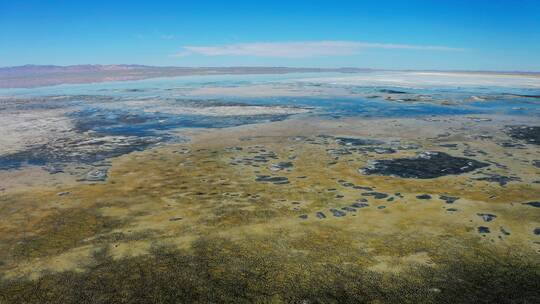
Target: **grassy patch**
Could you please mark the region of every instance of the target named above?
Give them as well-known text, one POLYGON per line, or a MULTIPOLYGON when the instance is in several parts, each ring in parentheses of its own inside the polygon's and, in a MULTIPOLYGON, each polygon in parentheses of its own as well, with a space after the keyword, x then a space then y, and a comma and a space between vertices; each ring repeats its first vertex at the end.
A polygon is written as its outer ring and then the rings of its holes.
POLYGON ((67 250, 82 245, 85 239, 110 230, 118 226, 118 222, 109 218, 101 216, 93 209, 66 209, 54 213, 44 218, 36 225, 37 229, 35 233, 31 236, 24 238, 17 243, 13 251, 13 255, 18 259, 29 259, 62 253, 67 250))
POLYGON ((1 303, 537 303, 540 298, 540 263, 532 254, 497 250, 479 247, 468 253, 456 255, 448 253, 437 256, 437 267, 415 267, 399 274, 383 274, 370 271, 363 267, 343 261, 327 258, 322 254, 315 258, 281 250, 273 246, 260 247, 256 242, 236 242, 223 238, 201 238, 193 244, 192 250, 182 251, 168 247, 156 247, 147 255, 116 260, 110 257, 106 249, 95 253, 93 265, 85 272, 48 273, 36 280, 20 280, 4 281, 0 283, 1 303))

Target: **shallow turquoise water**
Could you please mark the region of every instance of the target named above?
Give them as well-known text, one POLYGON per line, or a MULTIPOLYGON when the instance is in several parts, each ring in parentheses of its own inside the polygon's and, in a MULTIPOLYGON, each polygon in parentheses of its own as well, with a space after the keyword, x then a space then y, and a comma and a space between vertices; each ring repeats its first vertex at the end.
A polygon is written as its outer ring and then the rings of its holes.
POLYGON ((319 116, 328 118, 351 117, 417 117, 474 114, 494 114, 517 115, 540 118, 540 98, 515 95, 540 95, 538 88, 527 86, 507 87, 504 83, 495 86, 475 85, 456 86, 448 84, 411 86, 410 83, 383 85, 390 74, 364 74, 379 80, 372 83, 361 81, 357 84, 343 83, 334 83, 332 79, 348 82, 348 77, 356 77, 361 74, 348 74, 329 73, 325 74, 246 75, 195 76, 132 81, 46 87, 41 88, 0 90, 0 96, 15 97, 23 101, 3 103, 0 98, 0 119, 4 110, 22 113, 30 110, 67 109, 65 115, 70 118, 76 132, 89 132, 94 139, 108 135, 135 138, 130 144, 117 147, 111 152, 105 153, 99 150, 75 157, 70 156, 69 151, 51 152, 48 146, 42 146, 0 157, 0 169, 16 169, 26 164, 53 167, 70 162, 94 163, 101 160, 149 147, 157 143, 182 140, 172 130, 183 128, 220 128, 288 119, 292 113, 254 115, 214 114, 196 115, 185 111, 175 114, 177 108, 199 109, 221 107, 258 105, 309 109, 309 113, 299 114, 305 116, 319 116), (339 97, 308 94, 298 97, 279 97, 195 96, 187 93, 194 89, 204 87, 234 87, 261 84, 271 84, 289 85, 301 92, 303 87, 330 89, 338 87, 347 93, 339 97), (473 101, 475 96, 481 96, 481 101, 473 101), (400 100, 387 100, 388 95, 400 100))
MULTIPOLYGON (((227 127, 245 124, 286 119, 290 115, 224 116, 212 116, 150 112, 141 107, 109 107, 117 102, 148 99, 150 108, 153 101, 165 101, 171 107, 191 106, 195 103, 197 107, 237 105, 254 105, 300 107, 310 108, 312 115, 331 117, 356 116, 365 117, 406 117, 475 114, 504 114, 540 117, 540 99, 516 96, 510 94, 533 95, 540 95, 540 89, 530 86, 530 80, 523 85, 512 87, 507 86, 504 81, 500 81, 493 86, 485 86, 494 83, 484 80, 475 85, 469 78, 464 85, 455 86, 456 80, 451 78, 447 84, 443 83, 445 78, 436 85, 412 85, 404 80, 396 84, 394 78, 403 75, 387 72, 347 74, 337 73, 301 73, 277 75, 234 75, 194 76, 150 79, 146 80, 57 86, 27 89, 14 89, 0 90, 0 96, 32 97, 39 96, 72 96, 66 101, 45 101, 41 104, 32 104, 31 107, 69 107, 74 109, 68 114, 82 131, 92 130, 105 134, 145 136, 176 128, 189 127, 227 127), (314 96, 298 97, 269 97, 199 96, 185 95, 191 90, 203 87, 234 87, 258 84, 276 84, 298 85, 298 91, 305 85, 324 87, 342 87, 350 93, 342 97, 314 96), (406 101, 385 100, 384 94, 389 92, 404 92, 403 96, 428 96, 429 101, 424 101, 420 98, 406 101), (481 96, 484 101, 470 101, 473 96, 481 96), (358 84, 348 83, 360 76, 368 80, 355 80, 358 84), (383 85, 390 80, 394 81, 391 86, 383 85), (444 101, 448 101, 452 105, 440 105, 444 101)), ((399 98, 402 94, 394 94, 393 98, 399 98)))

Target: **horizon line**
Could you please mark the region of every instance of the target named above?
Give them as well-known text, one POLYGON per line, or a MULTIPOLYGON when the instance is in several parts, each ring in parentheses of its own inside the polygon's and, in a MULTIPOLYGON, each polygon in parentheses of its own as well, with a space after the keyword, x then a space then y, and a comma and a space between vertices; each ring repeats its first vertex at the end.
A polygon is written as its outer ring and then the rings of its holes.
POLYGON ((532 70, 506 69, 502 70, 488 69, 434 69, 421 69, 407 68, 403 69, 363 67, 349 66, 322 67, 312 66, 307 66, 297 67, 293 66, 247 65, 234 65, 226 66, 200 65, 196 66, 178 65, 154 65, 131 63, 113 63, 109 64, 103 63, 92 63, 70 64, 63 65, 61 64, 37 64, 30 63, 26 64, 7 66, 0 66, 0 69, 8 69, 28 67, 55 67, 59 68, 80 67, 115 67, 113 66, 122 67, 160 68, 180 68, 203 69, 220 69, 243 68, 252 68, 269 69, 274 68, 298 70, 304 69, 319 70, 339 70, 350 69, 361 70, 384 71, 416 71, 420 72, 425 71, 448 72, 465 72, 514 73, 540 73, 540 70, 532 70))

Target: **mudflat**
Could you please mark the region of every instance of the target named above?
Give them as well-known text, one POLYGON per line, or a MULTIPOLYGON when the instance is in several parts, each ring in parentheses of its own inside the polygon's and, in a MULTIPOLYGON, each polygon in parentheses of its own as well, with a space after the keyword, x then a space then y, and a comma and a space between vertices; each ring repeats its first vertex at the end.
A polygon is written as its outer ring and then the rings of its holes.
POLYGON ((418 73, 379 73, 336 75, 301 74, 293 77, 225 76, 188 80, 181 78, 0 91, 0 216, 0 299, 6 302, 37 303, 52 302, 75 303, 154 301, 272 303, 487 303, 507 302, 532 303, 540 300, 540 167, 538 86, 524 75, 429 75, 441 78, 437 85, 419 79, 418 73), (387 82, 397 75, 416 84, 387 82), (497 80, 511 78, 511 87, 497 80))

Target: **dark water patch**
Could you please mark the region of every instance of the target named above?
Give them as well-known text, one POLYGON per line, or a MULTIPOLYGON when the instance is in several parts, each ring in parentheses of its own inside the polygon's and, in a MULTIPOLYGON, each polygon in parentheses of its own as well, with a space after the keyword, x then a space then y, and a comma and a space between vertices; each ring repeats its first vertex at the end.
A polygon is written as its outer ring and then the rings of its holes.
POLYGON ((389 147, 363 147, 357 150, 367 152, 373 152, 379 154, 392 154, 398 152, 394 149, 389 147))
POLYGON ((384 143, 384 142, 376 140, 371 139, 357 138, 341 137, 337 137, 335 138, 338 144, 346 146, 358 146, 375 145, 379 145, 384 143))
POLYGON ((481 226, 480 226, 477 228, 478 232, 478 233, 485 234, 490 233, 490 231, 489 227, 481 226))
POLYGON ((384 199, 388 197, 388 194, 374 191, 370 192, 368 192, 362 193, 362 196, 370 196, 376 199, 384 199))
POLYGON ((427 194, 423 194, 421 195, 417 195, 416 198, 422 200, 430 200, 432 198, 431 195, 427 194))
POLYGON ((372 187, 362 186, 357 185, 353 186, 354 189, 361 190, 372 191, 373 189, 372 187))
POLYGON ((270 168, 268 168, 272 171, 279 171, 287 169, 291 169, 293 167, 293 163, 291 162, 281 162, 274 164, 270 165, 270 168))
POLYGON ((369 204, 365 203, 362 203, 359 202, 351 204, 352 207, 357 208, 362 208, 369 207, 369 204))
POLYGON ((198 108, 213 107, 218 107, 235 106, 240 107, 245 106, 249 106, 249 104, 244 102, 240 102, 228 101, 216 99, 185 99, 181 98, 183 99, 166 100, 171 102, 175 105, 186 107, 194 107, 198 108))
POLYGON ((387 94, 407 94, 407 92, 403 91, 396 90, 390 89, 380 89, 379 92, 387 94))
POLYGON ((330 211, 333 215, 335 217, 342 217, 346 215, 346 213, 340 210, 333 208, 331 209, 330 210, 330 211))
POLYGON ((344 180, 338 180, 338 183, 344 187, 354 187, 355 185, 354 183, 348 182, 344 180))
POLYGON ((277 185, 288 184, 289 184, 289 181, 287 177, 275 176, 262 175, 258 175, 255 180, 255 181, 260 182, 267 182, 272 183, 277 185))
POLYGON ((383 160, 376 161, 371 165, 360 170, 361 173, 369 175, 382 175, 395 176, 405 178, 413 178, 426 179, 435 178, 447 175, 455 175, 470 172, 480 168, 489 166, 489 164, 463 157, 455 157, 443 152, 424 152, 413 158, 403 158, 383 160))
POLYGON ((508 148, 525 149, 525 145, 521 144, 522 143, 512 142, 500 142, 502 143, 498 143, 501 147, 508 148))
POLYGON ((326 217, 326 215, 322 212, 317 212, 316 215, 317 218, 320 219, 325 219, 326 217))
POLYGON ((88 164, 90 165, 98 163, 110 158, 119 156, 136 151, 141 151, 159 142, 160 138, 137 137, 121 138, 116 141, 112 141, 98 137, 90 140, 86 139, 69 139, 57 141, 49 144, 35 146, 29 149, 1 156, 0 157, 0 170, 17 169, 27 165, 38 166, 42 166, 49 172, 53 173, 61 171, 65 164, 72 163, 88 164))
POLYGON ((531 201, 533 202, 521 203, 524 205, 528 205, 533 207, 540 208, 540 201, 531 201))
POLYGON ((348 212, 356 212, 357 210, 355 208, 348 206, 344 207, 341 208, 341 209, 348 212))
POLYGON ((460 198, 458 197, 452 196, 440 195, 439 198, 444 201, 448 204, 452 204, 460 198))
POLYGON ((497 218, 497 216, 493 214, 483 213, 477 213, 478 216, 482 218, 485 222, 490 222, 497 218))
POLYGON ((39 150, 32 149, 32 150, 17 152, 12 154, 4 155, 0 156, 0 170, 5 170, 18 169, 26 165, 43 166, 47 163, 45 155, 39 152, 39 150))
POLYGON ((510 94, 508 95, 520 97, 529 98, 539 99, 540 97, 540 95, 536 95, 522 94, 510 94))
POLYGON ((507 126, 505 129, 506 133, 512 138, 524 141, 529 144, 540 145, 540 126, 507 126))
POLYGON ((475 180, 497 183, 501 186, 505 186, 506 185, 510 182, 519 181, 521 181, 521 178, 513 176, 504 176, 496 174, 489 174, 483 173, 488 176, 483 177, 475 178, 475 180))
POLYGON ((149 89, 145 89, 133 88, 129 88, 131 89, 127 89, 123 90, 123 92, 132 93, 139 93, 149 91, 149 89))

